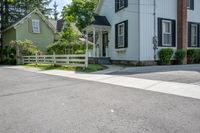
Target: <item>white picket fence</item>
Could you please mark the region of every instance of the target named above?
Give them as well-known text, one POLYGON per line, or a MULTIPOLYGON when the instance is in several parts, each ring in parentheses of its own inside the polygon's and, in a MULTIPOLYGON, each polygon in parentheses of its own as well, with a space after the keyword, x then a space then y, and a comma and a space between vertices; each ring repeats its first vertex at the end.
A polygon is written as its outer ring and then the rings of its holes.
POLYGON ((88 58, 87 54, 77 55, 57 55, 53 54, 55 55, 41 55, 27 56, 23 56, 23 64, 49 64, 56 65, 69 66, 73 66, 87 68, 88 66, 88 58))

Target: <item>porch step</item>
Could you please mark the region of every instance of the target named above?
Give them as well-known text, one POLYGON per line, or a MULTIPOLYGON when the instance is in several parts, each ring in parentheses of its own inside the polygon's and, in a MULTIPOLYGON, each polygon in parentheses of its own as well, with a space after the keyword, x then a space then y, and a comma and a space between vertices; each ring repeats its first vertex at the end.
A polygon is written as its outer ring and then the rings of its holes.
POLYGON ((106 65, 111 64, 111 61, 110 57, 98 57, 100 58, 89 57, 89 63, 95 64, 99 64, 106 65))
POLYGON ((102 57, 98 58, 98 64, 106 64, 104 65, 108 64, 111 64, 110 57, 102 57))

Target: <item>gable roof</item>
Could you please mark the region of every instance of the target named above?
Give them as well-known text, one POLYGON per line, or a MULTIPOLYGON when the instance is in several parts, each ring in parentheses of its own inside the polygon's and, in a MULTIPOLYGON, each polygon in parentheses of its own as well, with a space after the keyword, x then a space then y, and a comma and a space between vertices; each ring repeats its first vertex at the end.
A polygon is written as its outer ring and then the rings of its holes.
POLYGON ((10 26, 1 32, 4 32, 12 28, 15 28, 19 25, 24 23, 24 21, 25 21, 33 15, 31 14, 37 13, 48 26, 53 32, 55 32, 55 28, 54 27, 47 19, 39 10, 40 9, 35 8, 37 9, 34 10, 19 21, 10 26))
POLYGON ((108 26, 112 26, 111 25, 105 16, 103 16, 95 15, 94 17, 93 15, 94 21, 93 20, 91 24, 94 25, 108 26))

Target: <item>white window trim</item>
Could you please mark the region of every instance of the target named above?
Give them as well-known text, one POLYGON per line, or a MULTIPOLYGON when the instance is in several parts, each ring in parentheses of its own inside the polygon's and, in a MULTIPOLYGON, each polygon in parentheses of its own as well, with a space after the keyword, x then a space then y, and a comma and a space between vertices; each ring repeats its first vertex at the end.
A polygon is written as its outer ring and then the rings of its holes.
POLYGON ((198 25, 196 24, 191 24, 191 28, 192 29, 192 27, 195 27, 197 31, 195 36, 194 34, 193 36, 193 34, 192 30, 191 31, 191 46, 193 47, 197 47, 198 46, 198 25), (196 44, 194 46, 193 41, 194 37, 196 37, 197 39, 196 40, 196 44))
POLYGON ((118 48, 124 48, 125 46, 125 23, 120 23, 122 24, 118 24, 118 43, 117 46, 118 44, 118 48), (123 31, 121 35, 120 33, 120 27, 123 26, 123 31), (123 38, 122 45, 119 40, 120 40, 121 36, 123 38))
POLYGON ((119 0, 118 6, 119 8, 119 10, 125 7, 125 0, 123 0, 123 5, 121 7, 121 1, 119 0))
POLYGON ((35 33, 40 33, 40 22, 41 21, 34 19, 32 21, 32 32, 35 33), (35 26, 34 23, 37 23, 39 25, 37 27, 33 27, 35 26))
POLYGON ((162 39, 163 37, 162 42, 162 46, 167 46, 171 47, 172 45, 172 21, 168 20, 162 20, 162 39), (171 36, 170 43, 171 44, 165 44, 164 41, 164 34, 167 34, 171 36), (170 25, 170 32, 164 32, 164 23, 169 23, 170 25))

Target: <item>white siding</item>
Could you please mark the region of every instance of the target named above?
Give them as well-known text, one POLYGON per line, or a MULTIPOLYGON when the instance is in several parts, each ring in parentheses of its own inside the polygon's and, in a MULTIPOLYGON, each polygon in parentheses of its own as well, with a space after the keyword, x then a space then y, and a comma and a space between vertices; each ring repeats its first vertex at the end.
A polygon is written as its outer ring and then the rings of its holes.
POLYGON ((198 0, 194 0, 194 10, 188 10, 188 21, 200 23, 200 1, 198 0))
POLYGON ((111 33, 109 37, 109 56, 110 56, 112 60, 138 60, 139 56, 139 48, 138 25, 138 0, 129 0, 129 3, 128 8, 126 8, 116 13, 115 12, 115 0, 105 0, 100 11, 99 15, 102 15, 107 17, 112 26, 111 31, 111 33), (115 24, 119 23, 126 20, 128 20, 129 33, 128 40, 128 47, 124 53, 119 53, 115 48, 115 24))
MULTIPOLYGON (((154 32, 154 0, 129 0, 129 3, 128 8, 125 9, 116 13, 115 12, 115 0, 105 0, 101 9, 100 14, 106 16, 112 26, 111 35, 110 33, 109 51, 111 59, 116 60, 131 60, 150 61, 154 60, 153 40, 154 32), (117 53, 115 47, 115 24, 116 24, 125 20, 129 20, 129 43, 125 53, 121 54, 117 53), (137 14, 139 13, 140 15, 137 14)), ((173 19, 177 21, 177 0, 156 0, 156 35, 158 30, 157 20, 160 16, 160 18, 173 19)), ((200 4, 199 0, 194 0, 195 3, 194 10, 188 10, 188 21, 200 23, 200 4)), ((164 47, 159 47, 158 51, 163 48, 164 47)), ((176 45, 177 47, 177 42, 176 45)), ((175 47, 174 50, 176 49, 175 47)))

